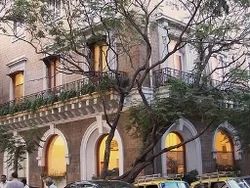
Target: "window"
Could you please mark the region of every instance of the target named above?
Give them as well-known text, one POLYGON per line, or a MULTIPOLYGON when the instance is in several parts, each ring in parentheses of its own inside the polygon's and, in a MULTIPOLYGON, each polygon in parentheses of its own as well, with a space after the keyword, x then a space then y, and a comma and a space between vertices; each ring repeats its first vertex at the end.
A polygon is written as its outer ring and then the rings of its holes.
POLYGON ((194 188, 208 188, 208 183, 201 183, 199 184, 194 186, 194 188))
POLYGON ((24 96, 24 76, 23 72, 16 72, 18 73, 13 73, 15 74, 11 75, 13 82, 13 93, 14 99, 16 99, 20 98, 24 96))
POLYGON ((219 56, 219 60, 220 66, 218 67, 221 67, 220 73, 223 80, 223 76, 224 77, 226 73, 226 69, 227 65, 223 57, 221 56, 219 56))
POLYGON ((106 42, 97 42, 90 45, 89 44, 90 53, 89 55, 91 59, 91 62, 90 69, 94 71, 99 71, 101 72, 106 70, 107 68, 107 60, 106 62, 107 54, 107 46, 106 42))
POLYGON ((13 32, 15 36, 12 40, 12 42, 14 42, 18 40, 18 38, 20 38, 24 37, 24 28, 23 23, 18 21, 14 21, 13 26, 13 32))
POLYGON ((66 150, 65 145, 63 139, 58 135, 54 135, 49 141, 46 154, 46 165, 47 175, 50 176, 65 176, 66 170, 66 158, 65 160, 66 150))
MULTIPOLYGON (((176 148, 166 153, 167 161, 167 174, 181 174, 185 172, 185 150, 184 146, 180 146, 182 147, 176 148)), ((176 133, 172 132, 167 135, 165 142, 165 146, 168 147, 176 145, 182 142, 182 138, 176 133)))
POLYGON ((62 3, 61 0, 48 0, 48 7, 52 12, 54 18, 56 18, 60 16, 61 16, 62 3))
POLYGON ((232 141, 231 139, 226 132, 220 130, 216 132, 215 140, 216 158, 216 162, 219 170, 231 170, 231 168, 234 164, 234 154, 232 141))
POLYGON ((177 70, 182 70, 183 69, 182 56, 181 54, 175 54, 174 57, 174 68, 177 70))
POLYGON ((227 183, 223 182, 214 182, 212 183, 211 184, 211 188, 220 188, 222 187, 227 183))
POLYGON ((158 185, 147 185, 146 188, 158 188, 158 185))
MULTIPOLYGON (((176 51, 175 52, 175 53, 170 56, 168 60, 168 67, 175 69, 179 71, 183 71, 184 69, 184 61, 185 49, 184 47, 176 51)), ((168 45, 169 51, 170 53, 174 48, 177 42, 178 41, 170 40, 169 47, 168 45)))
MULTIPOLYGON (((108 170, 108 176, 118 176, 119 174, 119 149, 118 142, 116 140, 112 140, 111 143, 110 158, 108 170)), ((101 172, 103 167, 104 159, 105 144, 107 137, 106 135, 105 137, 101 139, 97 153, 98 155, 98 175, 101 175, 101 172)))
POLYGON ((57 86, 58 84, 57 72, 58 66, 60 61, 59 56, 50 56, 46 58, 44 58, 44 60, 47 70, 46 76, 47 78, 47 87, 49 88, 53 88, 57 86))

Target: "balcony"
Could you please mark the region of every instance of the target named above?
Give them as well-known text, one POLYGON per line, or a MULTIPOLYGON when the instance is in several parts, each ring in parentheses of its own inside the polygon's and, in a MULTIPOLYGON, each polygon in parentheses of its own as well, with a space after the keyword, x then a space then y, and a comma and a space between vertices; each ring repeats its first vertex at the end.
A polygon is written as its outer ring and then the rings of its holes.
POLYGON ((43 123, 42 118, 47 122, 58 119, 67 119, 66 115, 67 116, 74 117, 80 114, 84 114, 85 115, 93 113, 97 111, 103 111, 100 100, 100 93, 97 91, 101 91, 106 100, 110 100, 110 105, 115 104, 114 92, 113 91, 114 85, 119 84, 125 84, 129 81, 127 75, 123 72, 116 73, 112 72, 88 72, 88 77, 68 83, 49 89, 42 91, 16 99, 0 105, 0 124, 15 124, 31 119, 38 121, 35 123, 43 123), (48 119, 49 115, 53 115, 52 119, 48 119))
MULTIPOLYGON (((185 83, 190 85, 194 83, 195 79, 194 73, 186 72, 168 67, 162 69, 156 70, 153 72, 154 84, 155 87, 158 88, 162 86, 165 86, 167 82, 170 78, 175 78, 181 80, 185 83)), ((225 90, 228 88, 231 88, 236 86, 236 84, 232 83, 231 83, 226 79, 223 81, 212 79, 207 79, 207 80, 200 83, 204 85, 204 86, 213 87, 218 89, 225 90)))
POLYGON ((171 68, 167 67, 162 69, 156 70, 153 72, 154 84, 155 87, 158 88, 162 86, 165 86, 167 81, 171 78, 174 78, 179 79, 188 84, 190 84, 194 83, 194 75, 191 73, 186 72, 171 68))

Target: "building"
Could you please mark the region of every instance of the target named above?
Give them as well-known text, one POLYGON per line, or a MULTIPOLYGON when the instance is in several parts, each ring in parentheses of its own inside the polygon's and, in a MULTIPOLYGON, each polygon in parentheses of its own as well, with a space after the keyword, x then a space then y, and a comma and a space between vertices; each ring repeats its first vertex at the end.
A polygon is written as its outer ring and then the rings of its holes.
MULTIPOLYGON (((0 126, 10 126, 15 134, 22 137, 31 125, 37 125, 42 136, 41 146, 31 154, 27 154, 27 158, 24 162, 24 168, 20 170, 19 176, 27 177, 30 185, 43 187, 42 177, 49 175, 55 178, 59 188, 67 183, 81 179, 90 179, 100 175, 103 160, 104 142, 109 129, 104 116, 100 96, 92 90, 87 78, 77 74, 69 75, 58 72, 58 67, 62 60, 58 55, 45 56, 36 54, 33 48, 28 44, 12 37, 1 36, 0 57, 0 100, 1 104, 0 111, 0 126)), ((199 138, 182 147, 173 150, 155 160, 154 167, 145 169, 144 173, 156 173, 169 174, 184 173, 195 169, 200 173, 215 171, 220 168, 230 168, 236 165, 240 168, 243 174, 249 173, 249 166, 248 155, 241 152, 239 140, 233 136, 235 131, 234 126, 226 123, 219 124, 217 129, 208 131, 199 138)), ((163 64, 155 68, 155 72, 144 86, 145 91, 151 97, 161 90, 164 83, 169 75, 183 79, 187 78, 194 65, 194 54, 187 45, 176 52, 163 64)), ((127 107, 120 118, 119 125, 111 145, 110 173, 120 175, 128 170, 139 151, 140 141, 132 137, 125 129, 128 120, 127 107)), ((163 148, 179 143, 197 134, 202 128, 201 123, 182 118, 178 124, 173 124, 162 137, 161 143, 158 147, 163 148)), ((96 84, 100 84, 103 74, 112 78, 112 72, 107 73, 106 64, 103 54, 106 50, 102 40, 89 44, 89 49, 93 54, 90 73, 96 84)), ((151 32, 151 41, 153 45, 152 59, 157 59, 164 50, 164 41, 167 37, 161 27, 154 27, 151 32)), ((117 108, 117 97, 115 92, 108 92, 105 96, 111 111, 117 108)), ((0 173, 9 175, 11 171, 6 164, 7 153, 1 153, 0 158, 0 173)), ((135 46, 133 60, 139 64, 143 61, 142 56, 144 49, 135 46)), ((131 75, 131 68, 125 64, 120 70, 121 78, 125 79, 131 75)), ((159 18, 159 22, 166 23, 172 28, 179 21, 163 16, 159 18)), ((131 101, 137 98, 137 93, 133 93, 125 100, 128 108, 131 101)), ((176 41, 173 40, 169 45, 169 49, 174 48, 176 41)), ((20 35, 26 36, 19 29, 20 35)), ((120 61, 127 62, 125 58, 120 61)), ((175 27, 172 31, 176 31, 175 27)))

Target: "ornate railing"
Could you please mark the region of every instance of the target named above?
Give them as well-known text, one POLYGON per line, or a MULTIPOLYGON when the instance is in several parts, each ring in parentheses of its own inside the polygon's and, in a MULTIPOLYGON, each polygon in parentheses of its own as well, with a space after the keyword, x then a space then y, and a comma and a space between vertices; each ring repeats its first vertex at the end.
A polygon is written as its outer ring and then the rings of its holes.
POLYGON ((39 107, 49 105, 59 101, 65 101, 71 98, 88 94, 95 92, 99 88, 96 86, 100 86, 102 90, 108 89, 112 89, 112 84, 120 84, 128 81, 128 78, 125 72, 121 72, 117 73, 113 72, 97 72, 91 71, 86 73, 87 77, 85 78, 68 83, 62 85, 25 96, 8 102, 0 105, 0 116, 11 114, 22 111, 29 110, 34 111, 38 109, 39 107))
POLYGON ((166 82, 171 78, 176 78, 181 80, 185 82, 185 83, 192 84, 194 81, 194 75, 191 73, 186 72, 171 68, 167 67, 165 68, 161 68, 163 69, 156 70, 153 72, 154 84, 154 85, 157 89, 158 87, 166 85, 166 82))
MULTIPOLYGON (((157 70, 156 69, 153 73, 154 86, 157 88, 161 86, 165 86, 167 81, 171 78, 174 78, 179 79, 188 84, 193 84, 195 80, 195 78, 194 74, 175 69, 168 67, 157 70)), ((210 79, 206 81, 203 80, 203 84, 218 88, 225 89, 225 88, 229 88, 232 84, 229 83, 225 81, 225 82, 218 80, 212 79, 210 79)), ((201 82, 200 84, 202 84, 201 82)))

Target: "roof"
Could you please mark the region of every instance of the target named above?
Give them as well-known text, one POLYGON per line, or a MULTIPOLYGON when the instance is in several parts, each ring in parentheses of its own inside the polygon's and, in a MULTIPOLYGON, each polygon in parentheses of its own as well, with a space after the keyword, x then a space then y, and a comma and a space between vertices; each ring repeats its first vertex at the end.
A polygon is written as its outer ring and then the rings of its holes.
POLYGON ((152 174, 150 175, 140 176, 136 178, 136 179, 134 183, 135 186, 142 185, 157 185, 161 183, 168 182, 183 182, 185 181, 181 181, 180 177, 182 177, 178 174, 177 174, 172 177, 168 176, 169 177, 161 176, 161 174, 152 174))
POLYGON ((209 183, 213 182, 226 181, 232 179, 234 179, 234 177, 212 177, 214 178, 210 178, 202 179, 202 178, 199 180, 192 183, 191 182, 191 187, 192 187, 198 184, 203 183, 209 183))
POLYGON ((181 182, 185 183, 185 182, 181 180, 177 180, 164 178, 160 178, 156 179, 147 181, 141 181, 134 183, 135 186, 142 185, 157 185, 161 183, 174 182, 181 182))

